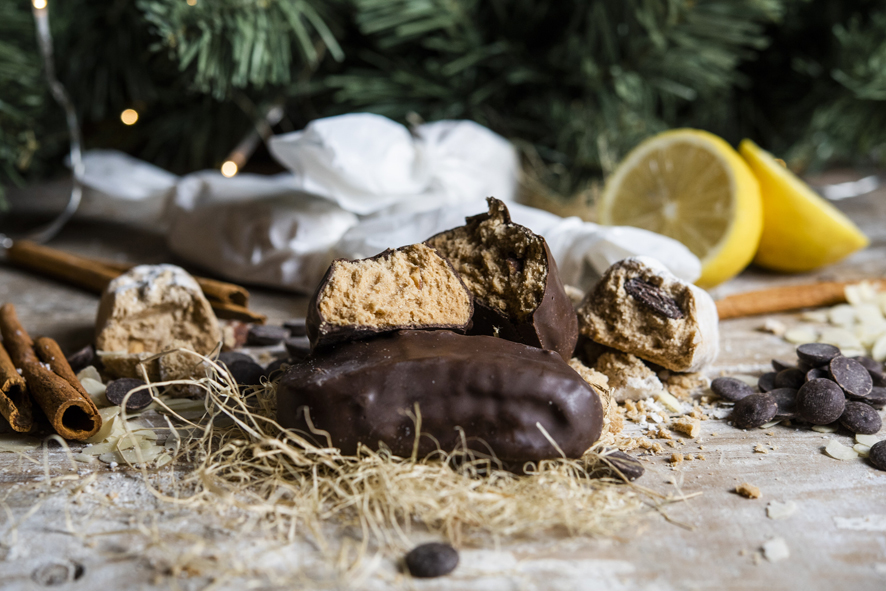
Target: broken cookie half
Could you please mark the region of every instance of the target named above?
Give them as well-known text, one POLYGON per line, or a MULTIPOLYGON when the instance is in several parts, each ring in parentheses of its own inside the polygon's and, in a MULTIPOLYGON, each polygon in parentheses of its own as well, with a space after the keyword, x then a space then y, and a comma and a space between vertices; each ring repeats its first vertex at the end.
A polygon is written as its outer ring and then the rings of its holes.
POLYGON ((656 260, 645 257, 636 257, 623 260, 611 266, 594 289, 589 292, 578 309, 579 331, 594 341, 678 372, 696 372, 715 360, 718 353, 718 318, 714 301, 704 290, 678 279, 656 260))
POLYGON ((415 244, 387 251, 373 257, 359 260, 337 260, 332 263, 309 305, 306 325, 307 333, 313 348, 342 341, 369 337, 376 334, 403 329, 450 329, 462 331, 470 324, 473 311, 472 297, 452 265, 434 249, 424 244, 415 244))
POLYGON ((555 351, 568 361, 571 357, 578 337, 577 321, 573 305, 563 287, 556 264, 544 239, 525 227, 511 222, 510 215, 503 201, 489 197, 489 212, 467 218, 465 225, 438 234, 425 241, 449 259, 474 297, 475 311, 470 334, 491 335, 533 346, 555 351))

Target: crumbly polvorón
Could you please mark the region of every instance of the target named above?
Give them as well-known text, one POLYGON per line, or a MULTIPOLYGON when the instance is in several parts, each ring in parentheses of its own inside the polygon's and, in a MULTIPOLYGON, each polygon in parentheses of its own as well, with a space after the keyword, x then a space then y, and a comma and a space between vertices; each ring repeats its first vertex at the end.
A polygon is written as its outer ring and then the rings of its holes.
POLYGON ((621 402, 628 400, 641 400, 657 394, 663 391, 664 387, 656 374, 637 357, 630 354, 615 351, 602 354, 597 360, 594 369, 608 378, 608 385, 616 401, 621 402))
MULTIPOLYGON (((111 282, 103 294, 99 306, 96 323, 96 347, 108 372, 117 377, 143 377, 137 370, 138 362, 154 354, 183 346, 203 355, 211 353, 223 339, 216 316, 198 284, 187 272, 175 265, 138 265, 111 282)), ((153 378, 159 378, 159 369, 153 365, 147 369, 153 378)))
POLYGON ((389 250, 370 258, 359 260, 337 260, 332 263, 309 305, 306 327, 312 346, 316 346, 401 329, 441 328, 463 330, 470 324, 473 308, 471 295, 452 265, 434 249, 423 244, 415 244, 393 250, 389 250))
POLYGON ((425 241, 449 259, 474 297, 475 309, 471 334, 492 335, 533 346, 556 351, 567 361, 572 357, 578 336, 577 320, 572 302, 564 290, 554 259, 544 239, 523 226, 511 222, 510 215, 504 203, 489 197, 489 212, 467 218, 465 225, 438 234, 425 241))
POLYGON ((588 293, 578 310, 579 327, 581 334, 597 342, 652 362, 673 371, 686 372, 698 371, 713 361, 718 353, 718 318, 714 302, 704 290, 680 280, 655 260, 643 256, 626 259, 611 266, 594 289, 588 293))

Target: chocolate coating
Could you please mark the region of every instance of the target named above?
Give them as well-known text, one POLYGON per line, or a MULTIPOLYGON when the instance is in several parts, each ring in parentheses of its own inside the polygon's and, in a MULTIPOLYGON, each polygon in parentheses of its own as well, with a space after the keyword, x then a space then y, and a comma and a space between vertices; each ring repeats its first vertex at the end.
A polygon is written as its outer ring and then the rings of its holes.
MULTIPOLYGON (((421 414, 421 432, 437 439, 442 450, 448 452, 459 446, 461 426, 471 449, 488 455, 490 448, 508 469, 519 471, 525 462, 559 457, 559 453, 535 424, 539 422, 568 457, 578 458, 601 436, 604 412, 598 394, 556 353, 493 337, 459 335, 449 331, 402 331, 367 341, 356 341, 330 346, 303 363, 290 368, 281 379, 277 388, 278 422, 283 426, 308 432, 302 407, 307 407, 314 427, 327 431, 333 444, 346 454, 355 454, 359 442, 375 450, 382 441, 397 455, 407 457, 412 453, 415 437, 415 423, 408 415, 418 403, 421 414)), ((437 449, 431 437, 421 437, 418 454, 425 455, 437 449)))
MULTIPOLYGON (((472 335, 491 335, 528 345, 558 352, 565 361, 571 360, 578 338, 578 320, 573 303, 566 293, 554 258, 544 238, 536 235, 529 229, 512 222, 506 206, 500 200, 488 197, 489 212, 466 218, 466 226, 442 232, 428 239, 425 243, 438 248, 443 254, 447 254, 441 247, 441 239, 462 229, 469 230, 497 216, 501 216, 502 224, 515 228, 529 236, 537 237, 543 245, 547 272, 543 294, 536 309, 524 318, 514 318, 491 306, 475 293, 473 323, 466 333, 472 335)), ((454 267, 459 270, 459 262, 450 255, 454 267)), ((518 268, 523 265, 523 261, 515 261, 518 268)))

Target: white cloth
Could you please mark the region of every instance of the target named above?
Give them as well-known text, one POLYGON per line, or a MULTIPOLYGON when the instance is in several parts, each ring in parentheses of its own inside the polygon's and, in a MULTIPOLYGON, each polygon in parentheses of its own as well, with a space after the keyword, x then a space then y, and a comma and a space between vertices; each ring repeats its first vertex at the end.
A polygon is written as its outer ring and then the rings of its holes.
POLYGON ((180 177, 116 151, 95 150, 85 154, 83 215, 133 224, 166 232, 170 249, 183 258, 230 279, 308 293, 315 289, 333 257, 364 258, 385 250, 422 241, 439 232, 463 224, 466 217, 487 211, 485 196, 495 196, 506 202, 514 220, 546 238, 565 283, 589 290, 609 265, 628 256, 647 255, 661 260, 678 278, 691 282, 700 277, 700 261, 678 241, 636 228, 598 226, 573 217, 565 218, 515 202, 520 167, 512 144, 473 121, 444 121, 417 126, 413 131, 378 115, 356 114, 313 121, 302 131, 271 138, 271 153, 293 172, 270 176, 243 174, 227 179, 216 171, 204 171, 180 177))

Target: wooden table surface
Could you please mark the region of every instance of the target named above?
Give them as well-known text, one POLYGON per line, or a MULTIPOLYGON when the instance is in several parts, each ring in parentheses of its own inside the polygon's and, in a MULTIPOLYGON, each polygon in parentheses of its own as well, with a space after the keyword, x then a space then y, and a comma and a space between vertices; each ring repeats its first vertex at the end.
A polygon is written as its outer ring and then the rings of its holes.
MULTIPOLYGON (((94 479, 85 495, 73 496, 64 485, 45 482, 43 451, 0 455, 0 589, 39 589, 54 580, 75 579, 58 585, 58 589, 225 589, 360 588, 582 590, 735 590, 759 587, 775 590, 886 589, 886 474, 861 461, 836 461, 822 452, 831 437, 849 444, 849 436, 782 427, 744 432, 715 419, 702 422, 702 441, 688 441, 680 451, 694 451, 701 444, 707 459, 670 468, 665 456, 643 458, 648 472, 638 483, 664 493, 703 494, 665 508, 670 522, 652 510, 609 538, 573 538, 544 534, 529 540, 506 540, 461 550, 461 564, 451 577, 420 582, 401 575, 395 559, 379 558, 350 581, 335 580, 325 568, 317 547, 307 538, 283 545, 253 534, 228 531, 213 514, 193 512, 156 501, 147 491, 139 473, 92 464, 73 473, 64 454, 54 447, 47 454, 49 478, 94 479), (775 537, 785 540, 790 557, 772 564, 761 556, 762 545, 775 537), (789 519, 775 520, 766 517, 769 501, 794 502, 798 509, 789 519), (763 498, 750 500, 731 492, 742 481, 759 486, 763 498), (213 564, 239 565, 241 577, 218 581, 213 564), (759 443, 770 453, 753 453, 759 443)), ((68 352, 91 342, 98 296, 14 269, 0 265, 0 302, 14 302, 28 331, 55 337, 68 352)), ((805 276, 784 276, 751 269, 717 290, 719 296, 765 287, 826 279, 857 279, 886 275, 886 189, 838 203, 872 239, 871 247, 832 267, 805 276)), ((51 244, 77 253, 144 262, 174 262, 159 236, 108 225, 75 222, 51 244)), ((772 358, 792 359, 793 347, 774 335, 761 332, 762 317, 721 322, 721 356, 708 373, 763 373, 772 358)), ((276 323, 304 313, 306 298, 254 288, 252 306, 276 323)), ((853 173, 834 172, 816 182, 852 179, 853 173)), ((796 313, 773 316, 789 326, 800 322, 796 313)))

